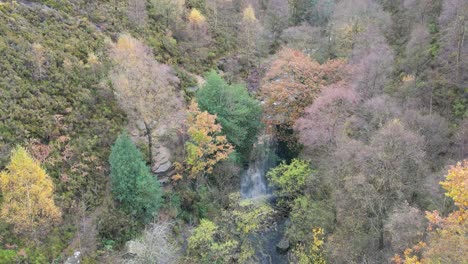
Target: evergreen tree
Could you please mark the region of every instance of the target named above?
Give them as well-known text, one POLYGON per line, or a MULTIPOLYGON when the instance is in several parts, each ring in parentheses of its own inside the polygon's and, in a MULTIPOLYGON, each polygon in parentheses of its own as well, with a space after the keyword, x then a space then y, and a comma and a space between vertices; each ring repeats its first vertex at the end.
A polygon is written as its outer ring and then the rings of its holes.
POLYGON ((158 181, 150 172, 143 159, 142 155, 128 136, 129 135, 123 134, 116 141, 113 146, 109 160, 111 168, 111 172, 112 192, 114 196, 120 203, 123 209, 134 216, 146 221, 156 214, 162 202, 161 194, 162 192, 158 181))
POLYGON ((251 147, 256 140, 256 136, 261 125, 260 119, 261 117, 261 108, 259 104, 255 99, 251 98, 245 86, 236 84, 232 85, 227 84, 225 80, 214 71, 207 73, 205 85, 198 91, 196 95, 199 106, 201 110, 217 115, 217 119, 222 126, 223 133, 227 136, 228 141, 234 145, 236 150, 241 154, 244 159, 248 157, 251 147))

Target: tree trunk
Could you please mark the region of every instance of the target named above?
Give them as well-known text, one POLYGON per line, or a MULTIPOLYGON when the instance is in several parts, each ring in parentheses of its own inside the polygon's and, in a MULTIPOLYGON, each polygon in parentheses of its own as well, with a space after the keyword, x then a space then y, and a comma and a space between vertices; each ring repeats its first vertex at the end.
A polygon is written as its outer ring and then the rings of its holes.
POLYGON ((460 65, 461 57, 465 34, 465 28, 462 24, 462 30, 460 35, 461 35, 458 42, 457 49, 456 69, 456 78, 457 84, 458 86, 461 82, 460 74, 461 76, 460 65))
POLYGON ((146 135, 148 140, 148 154, 151 166, 153 165, 153 161, 152 144, 152 130, 148 123, 145 120, 144 123, 146 131, 146 135))
POLYGON ((379 248, 381 251, 384 247, 384 228, 383 219, 380 219, 379 222, 379 248))

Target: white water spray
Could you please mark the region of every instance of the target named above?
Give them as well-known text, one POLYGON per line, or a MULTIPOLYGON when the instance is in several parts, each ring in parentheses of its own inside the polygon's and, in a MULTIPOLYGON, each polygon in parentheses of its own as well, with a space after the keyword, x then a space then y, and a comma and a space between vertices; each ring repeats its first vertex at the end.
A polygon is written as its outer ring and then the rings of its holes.
POLYGON ((275 145, 273 141, 270 136, 266 135, 261 135, 258 140, 257 144, 255 144, 252 154, 252 160, 249 164, 248 169, 242 174, 241 183, 241 193, 243 198, 257 198, 265 196, 269 194, 269 190, 267 182, 265 176, 269 169, 275 166, 276 162, 275 149, 275 145))

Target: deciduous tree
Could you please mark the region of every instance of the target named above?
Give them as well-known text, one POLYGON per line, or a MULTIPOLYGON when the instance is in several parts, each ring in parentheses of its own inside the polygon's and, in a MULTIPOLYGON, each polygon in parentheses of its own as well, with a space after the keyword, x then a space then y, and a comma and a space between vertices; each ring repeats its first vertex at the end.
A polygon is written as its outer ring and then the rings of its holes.
POLYGON ((207 23, 207 19, 204 13, 202 13, 201 9, 193 8, 187 13, 186 20, 188 22, 178 33, 181 41, 180 46, 182 53, 186 53, 189 55, 182 59, 187 65, 193 67, 187 69, 201 74, 205 68, 196 66, 205 65, 211 65, 210 56, 213 40, 209 28, 210 25, 207 23))
POLYGON ((440 59, 443 66, 445 66, 443 71, 447 76, 448 81, 460 87, 465 88, 462 83, 466 83, 468 76, 467 72, 468 66, 467 58, 468 50, 468 46, 466 41, 467 31, 468 4, 462 0, 448 0, 443 2, 443 7, 439 18, 439 22, 442 29, 440 59))
POLYGON ((274 211, 269 205, 260 201, 255 202, 250 200, 241 200, 239 192, 229 195, 231 202, 228 210, 223 210, 220 217, 214 222, 204 219, 194 231, 192 235, 189 239, 189 256, 203 263, 228 263, 232 262, 241 263, 258 263, 255 254, 257 248, 258 250, 259 243, 253 243, 254 240, 259 233, 266 228, 271 221, 274 211))
POLYGON ((135 263, 157 264, 158 263, 172 264, 179 263, 180 254, 178 246, 171 235, 172 231, 172 224, 167 222, 160 223, 154 223, 149 225, 144 232, 142 237, 133 242, 132 248, 134 248, 135 258, 131 260, 128 264, 135 263))
POLYGON ((152 152, 154 138, 158 137, 155 132, 155 127, 170 127, 174 118, 168 119, 168 114, 177 112, 181 107, 182 104, 176 91, 176 87, 179 82, 171 67, 159 63, 153 59, 151 51, 139 41, 129 35, 121 35, 117 43, 112 46, 111 55, 115 63, 110 75, 114 90, 115 95, 120 105, 131 119, 143 121, 145 128, 148 141, 148 148, 150 161, 153 162, 153 156, 152 152))
POLYGON ((46 70, 46 64, 47 60, 44 47, 41 44, 37 43, 33 43, 31 46, 31 53, 32 61, 34 65, 35 69, 34 70, 34 75, 33 77, 37 80, 39 80, 43 78, 46 70))
POLYGON ((244 9, 242 16, 242 22, 239 34, 239 46, 245 55, 245 59, 248 67, 249 66, 256 61, 255 57, 261 55, 257 53, 265 53, 269 49, 261 46, 262 42, 263 28, 256 16, 254 8, 250 5, 244 9))
POLYGON ((308 162, 303 160, 297 159, 293 159, 290 164, 283 163, 276 167, 270 170, 267 175, 272 185, 278 188, 276 192, 281 199, 288 205, 287 202, 294 199, 300 195, 304 190, 306 185, 312 176, 312 171, 308 162))
POLYGON ((317 99, 310 106, 305 109, 305 115, 297 120, 294 129, 299 133, 299 141, 306 146, 306 148, 314 149, 322 147, 331 147, 335 144, 337 139, 343 134, 344 125, 347 119, 351 116, 358 101, 358 97, 353 89, 346 86, 346 82, 339 82, 323 88, 317 99))
POLYGON ((381 29, 376 26, 369 26, 356 37, 351 56, 352 70, 352 78, 351 76, 350 84, 362 98, 370 98, 382 94, 392 72, 392 66, 394 59, 392 48, 387 43, 381 29))
POLYGON ((61 217, 60 209, 56 206, 53 199, 54 189, 54 185, 51 178, 47 174, 38 161, 34 160, 23 147, 18 147, 11 153, 11 160, 5 171, 0 173, 0 188, 3 196, 0 215, 5 222, 12 225, 15 232, 24 235, 37 239, 37 236, 46 231, 50 227, 60 221, 61 217))
POLYGON ((341 1, 336 4, 330 23, 331 27, 330 43, 332 56, 345 57, 351 54, 352 51, 359 35, 363 32, 370 26, 376 27, 380 30, 384 30, 390 23, 390 17, 387 13, 383 11, 381 6, 376 1, 368 0, 350 0, 348 1, 341 1))
POLYGON ((344 63, 342 60, 335 60, 329 61, 321 65, 306 55, 299 51, 288 48, 284 48, 278 52, 277 57, 271 64, 269 69, 265 75, 261 89, 261 93, 264 103, 264 119, 268 124, 285 129, 289 129, 293 127, 294 122, 304 114, 304 109, 311 104, 318 95, 323 86, 338 81, 341 77, 340 70, 344 63))
POLYGON ((165 29, 170 29, 171 27, 176 25, 178 21, 182 19, 182 15, 185 9, 185 0, 152 0, 150 1, 153 6, 153 10, 152 14, 160 24, 164 25, 165 29))
MULTIPOLYGON (((192 102, 189 109, 187 121, 189 139, 186 143, 186 155, 184 164, 180 164, 188 174, 189 179, 196 179, 202 175, 212 173, 214 166, 219 162, 228 158, 229 154, 233 151, 233 147, 227 141, 226 136, 221 134, 222 129, 221 125, 216 123, 216 116, 212 115, 205 111, 204 112, 200 111, 196 102, 192 102)), ((182 175, 178 174, 172 177, 176 180, 182 178, 182 175)))
POLYGON ((446 191, 446 195, 452 199, 457 209, 449 214, 445 217, 440 215, 438 211, 426 212, 426 217, 430 223, 428 228, 429 234, 427 243, 420 243, 414 247, 406 249, 403 257, 397 255, 392 259, 396 264, 427 263, 464 263, 468 257, 468 245, 466 242, 466 237, 468 230, 468 160, 464 160, 451 168, 448 172, 445 181, 440 183, 446 191))
POLYGON ((307 249, 305 244, 299 244, 293 251, 294 257, 297 258, 297 264, 308 264, 312 263, 317 264, 327 264, 326 258, 324 252, 324 230, 321 228, 312 228, 312 241, 307 249))

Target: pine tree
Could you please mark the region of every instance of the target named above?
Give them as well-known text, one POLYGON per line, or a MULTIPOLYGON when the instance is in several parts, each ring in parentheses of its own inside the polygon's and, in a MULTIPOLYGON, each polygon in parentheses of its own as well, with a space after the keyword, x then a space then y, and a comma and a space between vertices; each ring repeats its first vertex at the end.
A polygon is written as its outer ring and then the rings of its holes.
POLYGON ((158 181, 150 172, 143 159, 142 155, 128 136, 129 135, 123 134, 116 141, 112 149, 110 157, 112 192, 115 198, 119 201, 122 208, 127 212, 144 221, 148 221, 157 213, 162 201, 161 194, 162 192, 158 181))
POLYGON ((55 204, 53 199, 54 185, 52 181, 43 168, 41 168, 40 163, 32 158, 23 147, 18 147, 12 152, 10 164, 6 166, 6 170, 0 173, 0 187, 3 197, 3 201, 0 214, 1 218, 7 223, 13 225, 13 232, 35 238, 42 232, 45 232, 52 225, 59 222, 61 214, 59 209, 55 204))

